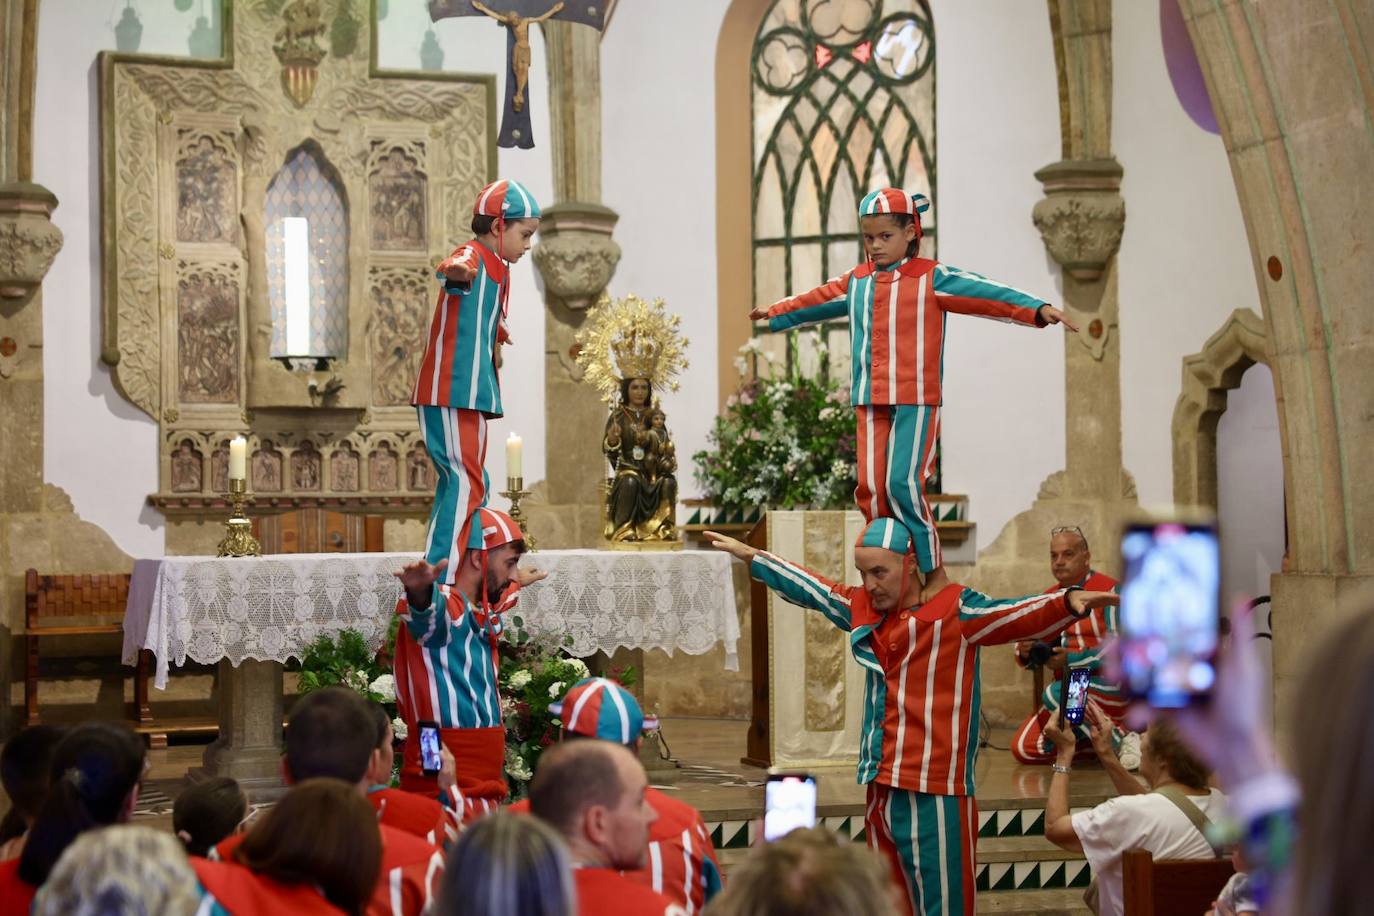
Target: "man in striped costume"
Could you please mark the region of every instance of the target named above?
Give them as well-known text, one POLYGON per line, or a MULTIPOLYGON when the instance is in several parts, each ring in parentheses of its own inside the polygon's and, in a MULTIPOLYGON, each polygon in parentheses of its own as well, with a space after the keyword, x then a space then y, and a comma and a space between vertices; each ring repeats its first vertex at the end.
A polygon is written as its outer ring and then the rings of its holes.
POLYGON ((926 602, 920 601, 921 585, 911 533, 897 520, 881 517, 865 527, 853 554, 863 587, 846 587, 788 561, 713 532, 705 533, 713 545, 749 563, 751 575, 792 603, 819 611, 848 634, 852 653, 866 674, 863 720, 857 779, 868 787, 865 823, 869 845, 883 854, 912 914, 974 913, 977 815, 974 791, 980 707, 979 651, 984 646, 1050 636, 1116 598, 1109 593, 1091 593, 1078 588, 1014 599, 995 599, 953 583, 926 602))
POLYGON ((480 545, 480 539, 472 530, 472 513, 485 503, 488 486, 484 466, 487 444, 487 419, 503 416, 499 379, 499 346, 511 340, 506 322, 510 281, 508 268, 529 250, 541 211, 530 192, 516 181, 500 180, 483 189, 474 206, 472 229, 476 238, 459 247, 437 267, 442 285, 413 396, 426 449, 437 471, 438 480, 427 533, 426 558, 431 565, 447 559, 450 575, 456 574, 463 550, 480 545))
MULTIPOLYGON (((650 786, 645 793, 645 801, 657 814, 650 827, 647 860, 643 869, 624 871, 624 875, 673 900, 689 914, 699 914, 721 887, 721 874, 715 851, 702 817, 696 809, 650 786)), ((642 744, 642 733, 658 729, 657 717, 645 717, 636 698, 617 682, 604 678, 586 678, 575 684, 559 702, 550 705, 550 712, 563 721, 562 740, 598 739, 623 745, 638 753, 642 744)), ((529 813, 529 800, 517 801, 509 810, 518 813, 529 813)))
MULTIPOLYGON (((1044 725, 1059 712, 1060 682, 1067 667, 1087 667, 1093 672, 1088 695, 1113 721, 1115 742, 1119 743, 1128 703, 1118 685, 1103 677, 1102 665, 1107 643, 1117 632, 1117 606, 1096 609, 1088 618, 1076 622, 1066 630, 1045 667, 1054 673, 1054 678, 1044 690, 1041 709, 1021 726, 1011 744, 1013 756, 1022 764, 1052 764, 1058 751, 1043 732, 1044 725)), ((1119 583, 1111 577, 1092 569, 1088 543, 1080 527, 1054 528, 1051 534, 1051 569, 1056 582, 1046 593, 1077 585, 1089 591, 1117 592, 1119 583)), ((1081 755, 1092 755, 1092 742, 1086 718, 1075 730, 1081 755)), ((1016 643, 1016 661, 1023 667, 1027 666, 1031 642, 1016 643)), ((1129 770, 1139 763, 1138 746, 1120 753, 1129 770)))
POLYGON ((860 204, 860 224, 868 260, 817 288, 751 311, 751 320, 767 319, 772 332, 817 322, 848 319, 851 343, 851 402, 857 414, 857 506, 867 519, 895 517, 914 534, 918 564, 927 581, 921 598, 928 601, 949 583, 925 490, 934 462, 941 415, 945 321, 949 311, 1033 326, 1061 323, 1076 331, 1061 311, 1029 294, 981 276, 916 256, 921 237, 919 215, 930 207, 927 198, 889 187, 869 193, 860 204))
POLYGON ((484 506, 476 512, 483 547, 464 553, 453 585, 442 585, 447 559, 433 565, 422 559, 397 574, 406 590, 396 609, 403 623, 397 634, 394 667, 398 710, 413 740, 407 741, 401 771, 401 788, 444 800, 435 778, 424 776, 420 760, 418 722, 437 722, 442 741, 456 759, 457 787, 464 805, 464 823, 496 809, 508 794, 504 777, 505 737, 498 690, 497 644, 503 628, 501 614, 515 605, 519 589, 545 577, 539 570, 521 570, 517 565, 526 548, 521 530, 507 514, 484 506))

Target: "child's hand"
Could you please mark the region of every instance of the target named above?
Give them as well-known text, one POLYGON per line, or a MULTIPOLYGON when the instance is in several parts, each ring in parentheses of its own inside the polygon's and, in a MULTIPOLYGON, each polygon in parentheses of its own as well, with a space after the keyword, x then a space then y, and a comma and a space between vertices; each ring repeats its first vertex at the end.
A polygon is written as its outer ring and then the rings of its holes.
POLYGON ((438 267, 439 272, 443 273, 449 280, 462 283, 471 282, 475 277, 477 271, 476 254, 470 247, 464 247, 457 250, 448 258, 441 262, 438 267))
POLYGON ((756 321, 768 318, 771 306, 756 306, 749 314, 750 319, 756 321))
POLYGON ((1062 311, 1047 304, 1041 306, 1039 310, 1040 317, 1045 321, 1047 325, 1056 324, 1062 324, 1069 330, 1075 333, 1079 331, 1078 327, 1070 321, 1062 311))

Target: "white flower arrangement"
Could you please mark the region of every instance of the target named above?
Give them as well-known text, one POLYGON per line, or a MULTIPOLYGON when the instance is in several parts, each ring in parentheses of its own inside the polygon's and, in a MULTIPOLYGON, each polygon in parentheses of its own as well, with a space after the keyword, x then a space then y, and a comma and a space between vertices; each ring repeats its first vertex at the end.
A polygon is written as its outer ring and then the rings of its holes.
POLYGON ((382 674, 371 683, 368 688, 371 692, 381 697, 382 701, 387 702, 394 702, 396 698, 395 689, 395 680, 393 674, 382 674))
POLYGON ((514 690, 519 690, 528 686, 532 680, 532 675, 530 671, 525 669, 519 669, 510 678, 508 688, 514 690))
POLYGON ((558 699, 562 696, 565 686, 561 680, 552 684, 549 688, 549 696, 554 699, 558 699))
POLYGON ((590 676, 590 672, 586 664, 580 659, 574 658, 570 658, 567 662, 573 669, 576 673, 579 680, 584 679, 590 676))
POLYGON ((397 717, 392 720, 393 735, 394 739, 403 740, 408 737, 408 727, 402 718, 397 717))

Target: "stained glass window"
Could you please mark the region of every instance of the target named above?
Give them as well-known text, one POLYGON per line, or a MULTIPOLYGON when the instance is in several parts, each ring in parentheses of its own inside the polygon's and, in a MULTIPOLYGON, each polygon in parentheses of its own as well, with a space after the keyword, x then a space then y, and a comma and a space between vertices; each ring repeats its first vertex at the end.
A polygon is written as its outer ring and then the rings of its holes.
POLYGON ((268 288, 273 328, 271 356, 325 356, 342 357, 348 352, 348 220, 340 178, 316 145, 307 143, 289 153, 285 164, 268 187, 265 204, 268 288), (289 307, 303 296, 304 312, 289 307), (296 327, 296 317, 305 315, 305 327, 296 327))
MULTIPOLYGON (((777 0, 765 17, 754 42, 752 100, 754 303, 766 304, 812 288, 862 261, 856 206, 867 191, 888 185, 935 198, 934 93, 934 31, 926 0, 777 0)), ((761 335, 758 343, 807 372, 849 375, 848 327, 839 323, 822 328, 828 356, 816 351, 817 334, 761 335)), ((934 206, 923 217, 922 255, 934 256, 934 206)))

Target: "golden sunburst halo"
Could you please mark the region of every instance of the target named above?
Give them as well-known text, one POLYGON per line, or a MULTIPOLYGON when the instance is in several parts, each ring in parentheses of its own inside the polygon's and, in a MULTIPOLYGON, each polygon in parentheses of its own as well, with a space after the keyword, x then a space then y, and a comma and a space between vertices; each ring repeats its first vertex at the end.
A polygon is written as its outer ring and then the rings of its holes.
POLYGON ((623 378, 647 378, 655 391, 678 390, 677 375, 688 366, 685 351, 689 342, 680 332, 681 317, 667 312, 662 298, 647 301, 633 294, 614 300, 604 293, 576 338, 579 345, 577 361, 584 371, 584 381, 594 387, 605 402, 614 406, 623 378))

